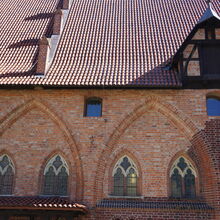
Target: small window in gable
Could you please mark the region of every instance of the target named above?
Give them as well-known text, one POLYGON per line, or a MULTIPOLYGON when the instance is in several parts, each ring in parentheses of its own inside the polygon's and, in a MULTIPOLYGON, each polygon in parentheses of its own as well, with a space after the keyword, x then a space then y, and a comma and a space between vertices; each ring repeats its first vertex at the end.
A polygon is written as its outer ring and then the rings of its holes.
POLYGON ((113 175, 113 195, 118 196, 137 196, 138 178, 138 171, 136 166, 132 160, 129 157, 125 156, 124 156, 117 162, 113 170, 112 177, 113 175))
POLYGON ((208 77, 211 76, 219 76, 220 78, 220 64, 219 60, 220 54, 220 43, 205 43, 201 44, 199 52, 200 54, 200 65, 203 77, 204 75, 208 77))
POLYGON ((192 199, 196 197, 196 181, 197 175, 194 168, 190 162, 186 159, 183 157, 179 157, 174 163, 171 169, 170 174, 171 197, 176 198, 187 198, 192 199))
POLYGON ((14 166, 11 160, 8 156, 9 155, 3 154, 5 155, 0 156, 0 195, 8 195, 12 194, 13 184, 15 171, 14 166))
POLYGON ((210 116, 220 116, 220 98, 212 97, 208 97, 206 101, 207 101, 207 115, 210 116))
POLYGON ((89 98, 86 100, 85 109, 85 117, 101 117, 102 115, 102 99, 95 97, 91 97, 93 98, 89 98))
POLYGON ((69 172, 67 164, 63 158, 61 156, 57 155, 56 154, 48 163, 44 171, 44 175, 43 192, 44 195, 54 195, 65 196, 67 195, 68 181, 69 172))

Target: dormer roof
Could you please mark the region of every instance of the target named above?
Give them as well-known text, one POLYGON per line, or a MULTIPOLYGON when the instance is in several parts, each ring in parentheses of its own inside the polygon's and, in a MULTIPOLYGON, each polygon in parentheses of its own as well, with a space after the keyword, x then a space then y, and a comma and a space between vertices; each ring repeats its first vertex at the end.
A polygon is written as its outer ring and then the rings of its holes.
POLYGON ((198 24, 200 24, 208 20, 213 18, 216 19, 220 20, 220 17, 215 10, 215 8, 213 8, 213 4, 210 2, 208 7, 204 13, 201 17, 199 21, 198 20, 198 24))

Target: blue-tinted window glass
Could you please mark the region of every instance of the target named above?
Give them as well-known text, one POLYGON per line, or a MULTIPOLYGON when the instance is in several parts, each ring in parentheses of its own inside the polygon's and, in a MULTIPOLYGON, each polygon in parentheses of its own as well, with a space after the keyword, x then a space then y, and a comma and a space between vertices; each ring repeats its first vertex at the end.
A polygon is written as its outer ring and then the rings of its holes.
POLYGON ((93 100, 89 100, 87 101, 86 110, 86 115, 84 116, 91 117, 100 117, 102 114, 102 107, 101 100, 95 99, 93 100))
POLYGON ((220 99, 214 98, 208 98, 207 101, 207 114, 210 116, 220 116, 220 99))

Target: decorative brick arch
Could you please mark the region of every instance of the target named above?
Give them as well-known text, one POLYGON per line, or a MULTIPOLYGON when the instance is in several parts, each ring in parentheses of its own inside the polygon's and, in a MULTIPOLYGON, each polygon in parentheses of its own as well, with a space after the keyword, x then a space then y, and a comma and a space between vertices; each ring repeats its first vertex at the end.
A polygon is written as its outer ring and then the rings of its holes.
POLYGON ((220 219, 220 207, 219 203, 220 199, 220 141, 219 143, 220 137, 220 118, 215 118, 217 119, 212 119, 206 122, 205 128, 194 135, 191 141, 193 146, 189 149, 189 153, 198 166, 200 170, 200 178, 202 185, 202 193, 201 191, 202 196, 209 204, 215 208, 215 219, 220 219))
POLYGON ((220 91, 218 90, 212 90, 211 92, 207 92, 206 95, 206 97, 211 97, 209 96, 213 97, 212 96, 216 97, 220 97, 220 91))
POLYGON ((189 140, 191 140, 193 135, 199 130, 192 121, 185 115, 179 110, 175 107, 168 103, 164 103, 159 97, 155 96, 150 96, 146 99, 145 104, 140 106, 135 109, 122 120, 117 128, 113 132, 108 141, 105 148, 102 152, 98 162, 95 181, 94 192, 94 203, 99 199, 101 199, 103 194, 103 180, 106 167, 106 161, 108 161, 108 157, 112 154, 117 143, 120 138, 131 124, 148 111, 152 109, 160 113, 170 120, 171 123, 189 140))
POLYGON ((70 196, 73 191, 75 196, 75 194, 77 193, 72 190, 71 189, 73 185, 72 178, 71 178, 74 171, 72 165, 71 167, 71 162, 68 158, 68 155, 67 155, 62 151, 59 149, 56 150, 54 150, 47 155, 44 159, 43 163, 42 163, 39 171, 38 186, 38 193, 39 195, 42 194, 43 190, 43 182, 44 180, 43 175, 45 168, 50 160, 54 157, 54 156, 59 155, 64 159, 68 166, 69 173, 68 182, 68 193, 70 196))
POLYGON ((79 155, 79 151, 76 143, 70 132, 64 122, 52 111, 44 104, 41 101, 34 99, 28 101, 24 104, 20 106, 19 106, 13 110, 3 118, 0 122, 0 137, 3 135, 6 130, 20 118, 22 117, 30 111, 35 108, 46 114, 59 128, 63 134, 66 140, 69 145, 74 159, 76 163, 76 171, 77 183, 76 190, 77 188, 76 197, 79 201, 83 199, 83 185, 84 183, 83 178, 83 174, 82 163, 79 155))

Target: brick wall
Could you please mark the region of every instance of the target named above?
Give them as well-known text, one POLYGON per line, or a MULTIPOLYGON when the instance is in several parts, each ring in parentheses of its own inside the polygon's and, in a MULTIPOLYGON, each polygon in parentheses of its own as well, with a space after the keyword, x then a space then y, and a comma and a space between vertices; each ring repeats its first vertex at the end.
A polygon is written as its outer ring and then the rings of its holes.
POLYGON ((193 145, 191 150, 195 153, 195 160, 202 171, 200 176, 204 198, 214 207, 216 208, 216 219, 220 219, 220 119, 213 119, 206 122, 206 127, 194 136, 192 141, 193 145))
MULTIPOLYGON (((129 155, 138 166, 141 174, 140 189, 141 195, 145 197, 167 197, 169 193, 168 175, 170 162, 179 152, 186 153, 189 149, 201 173, 205 161, 200 159, 201 155, 191 147, 193 135, 199 134, 200 130, 205 128, 205 122, 210 119, 206 114, 206 90, 73 90, 0 90, 0 104, 1 108, 0 115, 0 152, 7 152, 15 163, 16 173, 14 195, 37 195, 41 193, 41 178, 43 169, 46 163, 54 154, 59 153, 64 157, 70 168, 69 193, 72 199, 83 202, 90 207, 94 206, 100 199, 107 197, 111 192, 112 185, 108 183, 111 178, 111 170, 114 163, 125 154, 129 155), (103 98, 103 116, 99 118, 89 118, 83 117, 85 97, 95 96, 103 98)), ((200 180, 201 188, 200 197, 206 198, 207 190, 210 186, 201 176, 200 180)), ((156 219, 156 214, 148 214, 144 217, 156 219)), ((198 212, 197 216, 210 215, 198 212)), ((204 154, 209 158, 209 153, 204 150, 204 154)), ((220 94, 220 90, 212 92, 220 94)), ((97 216, 102 215, 99 210, 97 216)), ((115 209, 115 213, 121 212, 115 209)), ((207 199, 209 203, 213 200, 207 199)))

